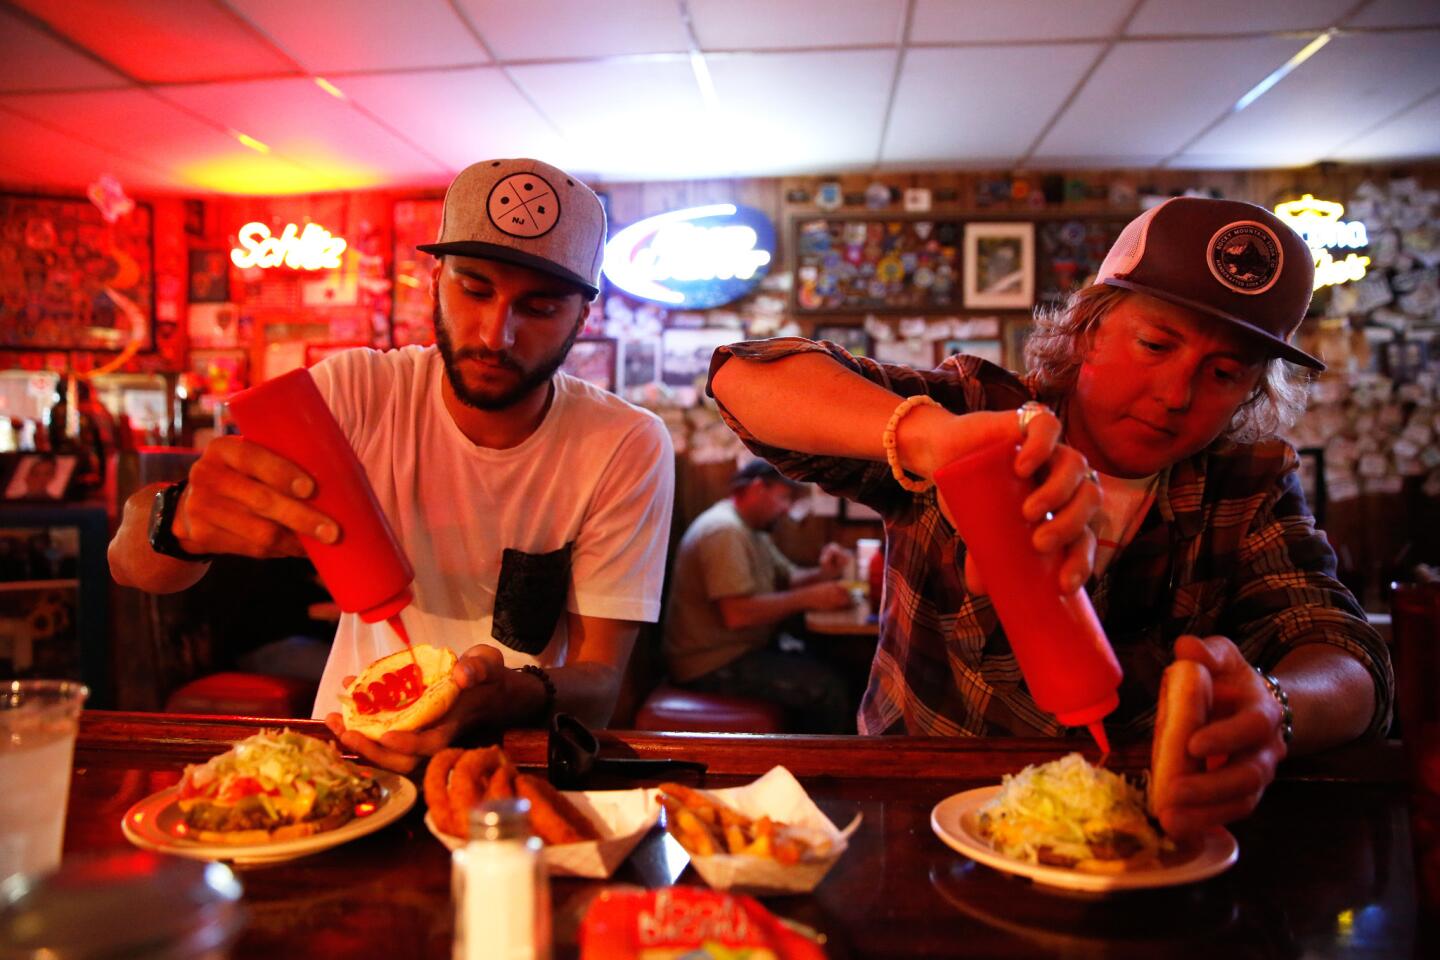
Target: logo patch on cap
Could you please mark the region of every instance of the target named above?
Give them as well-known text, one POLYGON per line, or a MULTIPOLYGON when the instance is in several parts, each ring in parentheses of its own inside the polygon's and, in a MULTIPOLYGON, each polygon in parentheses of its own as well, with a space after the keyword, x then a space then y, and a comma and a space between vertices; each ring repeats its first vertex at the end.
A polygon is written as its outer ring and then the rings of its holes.
POLYGON ((524 238, 539 237, 550 231, 557 223, 560 213, 559 200, 554 190, 546 180, 532 173, 518 173, 505 177, 492 188, 487 204, 488 215, 496 228, 509 235, 524 238))
POLYGON ((1250 295, 1260 294, 1270 289, 1278 278, 1283 264, 1283 252, 1278 238, 1269 227, 1254 221, 1241 221, 1224 226, 1211 238, 1208 248, 1207 260, 1210 271, 1219 282, 1234 292, 1250 295))

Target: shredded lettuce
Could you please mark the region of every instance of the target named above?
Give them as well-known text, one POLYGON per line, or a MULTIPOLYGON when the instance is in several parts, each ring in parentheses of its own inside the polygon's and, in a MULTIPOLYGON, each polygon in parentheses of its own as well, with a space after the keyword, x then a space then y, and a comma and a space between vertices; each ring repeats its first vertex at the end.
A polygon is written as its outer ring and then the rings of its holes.
POLYGON ((1090 764, 1077 752, 1045 764, 1027 766, 1019 773, 1003 777, 1001 790, 980 809, 980 831, 1002 854, 1036 864, 1042 847, 1062 857, 1081 860, 1093 857, 1092 842, 1114 828, 1151 832, 1146 823, 1143 791, 1116 773, 1090 764))
POLYGON ((238 778, 254 778, 265 793, 274 792, 288 799, 340 790, 355 780, 356 774, 333 744, 286 729, 273 731, 268 729, 235 743, 229 751, 213 757, 204 764, 187 766, 185 777, 196 794, 211 795, 221 793, 226 785, 238 778))

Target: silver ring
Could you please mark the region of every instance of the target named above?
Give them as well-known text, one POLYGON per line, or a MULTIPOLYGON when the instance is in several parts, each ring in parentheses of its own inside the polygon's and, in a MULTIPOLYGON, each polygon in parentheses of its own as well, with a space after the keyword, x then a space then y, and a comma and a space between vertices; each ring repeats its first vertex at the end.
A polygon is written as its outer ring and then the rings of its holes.
POLYGON ((1086 476, 1089 481, 1097 485, 1100 485, 1100 477, 1097 470, 1092 468, 1087 472, 1086 476))
POLYGON ((1029 422, 1042 413, 1050 413, 1049 407, 1037 401, 1032 400, 1024 403, 1016 410, 1021 438, 1027 435, 1029 422))

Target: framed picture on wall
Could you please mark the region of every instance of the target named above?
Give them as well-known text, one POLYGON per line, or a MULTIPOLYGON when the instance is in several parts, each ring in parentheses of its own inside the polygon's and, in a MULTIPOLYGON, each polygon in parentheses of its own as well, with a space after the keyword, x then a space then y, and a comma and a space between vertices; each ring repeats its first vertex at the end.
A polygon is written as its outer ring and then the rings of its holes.
POLYGON ((1003 343, 998 339, 952 339, 936 341, 936 353, 934 362, 938 365, 950 356, 957 354, 976 356, 1000 366, 1005 366, 1003 343))
POLYGON ((652 383, 659 379, 660 342, 658 338, 647 337, 622 340, 621 345, 621 365, 620 388, 626 390, 652 383))
POLYGON ((806 217, 793 220, 795 271, 792 287, 792 310, 798 314, 908 313, 913 314, 952 312, 959 304, 961 221, 914 217, 857 216, 806 217))
POLYGON ((848 325, 832 324, 830 325, 816 325, 813 339, 830 341, 842 347, 854 357, 871 357, 873 348, 871 335, 860 325, 848 325))
POLYGON ((618 341, 612 338, 581 338, 576 340, 562 367, 565 373, 612 392, 617 389, 618 341))
POLYGON ((707 376, 713 352, 721 346, 744 339, 744 331, 730 328, 666 328, 662 334, 661 381, 668 386, 679 388, 694 387, 707 376))
POLYGON ((147 203, 137 203, 132 211, 109 225, 91 200, 0 194, 0 335, 0 348, 42 351, 120 351, 138 340, 141 351, 154 350, 154 285, 152 211, 147 203))
POLYGON ((226 397, 249 386, 249 357, 247 351, 241 348, 191 349, 190 354, 190 368, 200 379, 206 393, 221 397, 226 397))
POLYGON ((1034 224, 1029 222, 979 222, 964 224, 963 273, 963 300, 966 308, 1028 309, 1034 304, 1034 224))
POLYGON ((228 251, 221 249, 207 249, 193 248, 188 251, 188 298, 191 303, 222 303, 230 300, 229 279, 230 264, 228 251))
POLYGON ((21 454, 4 491, 4 500, 63 500, 78 458, 72 454, 37 454, 21 454))

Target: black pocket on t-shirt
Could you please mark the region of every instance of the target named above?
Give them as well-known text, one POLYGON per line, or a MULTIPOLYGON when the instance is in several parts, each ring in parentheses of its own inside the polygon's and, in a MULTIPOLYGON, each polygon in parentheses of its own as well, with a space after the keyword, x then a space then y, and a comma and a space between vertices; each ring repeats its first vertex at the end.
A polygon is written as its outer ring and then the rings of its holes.
POLYGON ((493 613, 492 637, 511 649, 530 655, 539 654, 548 645, 560 616, 565 611, 570 578, 573 541, 558 550, 537 554, 504 548, 493 613))

